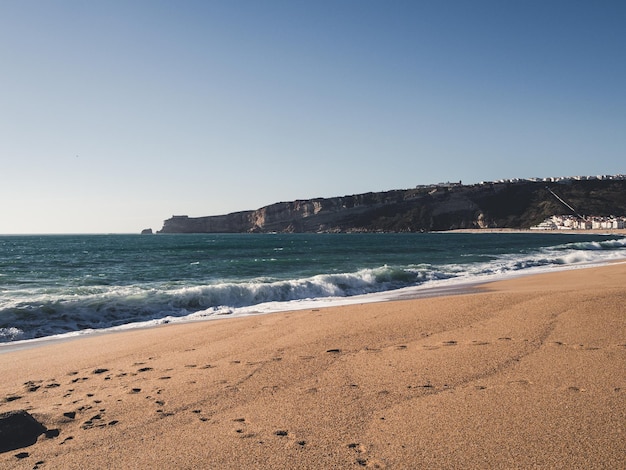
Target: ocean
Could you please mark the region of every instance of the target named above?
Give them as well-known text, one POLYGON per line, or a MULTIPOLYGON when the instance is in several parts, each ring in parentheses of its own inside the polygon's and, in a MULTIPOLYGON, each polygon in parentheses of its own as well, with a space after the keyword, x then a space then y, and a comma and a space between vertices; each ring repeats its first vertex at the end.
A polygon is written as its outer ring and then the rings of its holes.
POLYGON ((415 296, 437 289, 448 289, 521 274, 576 267, 626 258, 626 238, 620 235, 523 233, 407 233, 403 234, 212 234, 0 236, 0 343, 12 343, 59 336, 77 336, 104 330, 116 330, 176 322, 228 317, 415 296))

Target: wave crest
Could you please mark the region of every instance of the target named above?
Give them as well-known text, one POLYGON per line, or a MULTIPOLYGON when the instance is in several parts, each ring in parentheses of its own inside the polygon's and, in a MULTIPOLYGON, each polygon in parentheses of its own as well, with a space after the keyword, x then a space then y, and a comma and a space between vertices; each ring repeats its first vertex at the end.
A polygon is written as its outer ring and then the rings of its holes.
POLYGON ((322 274, 307 278, 290 280, 257 280, 249 282, 231 282, 187 287, 157 286, 114 286, 104 290, 77 290, 66 295, 42 293, 23 302, 15 302, 0 309, 0 342, 28 339, 80 330, 108 328, 131 322, 141 322, 171 317, 184 317, 199 311, 224 312, 266 303, 333 297, 346 297, 395 289, 418 284, 440 277, 421 270, 384 266, 379 268, 361 270, 354 273, 342 273, 322 274))

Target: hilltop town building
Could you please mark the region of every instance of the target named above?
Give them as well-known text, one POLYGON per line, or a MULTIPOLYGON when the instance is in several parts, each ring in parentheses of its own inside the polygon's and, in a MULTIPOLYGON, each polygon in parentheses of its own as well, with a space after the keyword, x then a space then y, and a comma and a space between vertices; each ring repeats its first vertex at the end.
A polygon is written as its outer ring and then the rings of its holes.
POLYGON ((593 216, 582 219, 578 217, 569 215, 554 215, 535 226, 531 226, 530 230, 580 230, 603 229, 624 229, 626 226, 626 217, 605 217, 593 216))

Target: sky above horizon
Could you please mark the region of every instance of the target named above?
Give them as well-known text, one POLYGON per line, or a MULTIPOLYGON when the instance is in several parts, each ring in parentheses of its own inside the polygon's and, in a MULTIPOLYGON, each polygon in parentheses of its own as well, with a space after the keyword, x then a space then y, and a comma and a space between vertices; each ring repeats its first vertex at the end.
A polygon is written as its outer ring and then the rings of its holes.
POLYGON ((146 227, 157 231, 171 215, 205 216, 254 209, 276 202, 407 188, 446 181, 477 182, 496 179, 626 173, 626 1, 529 0, 525 1, 396 1, 342 0, 108 1, 104 2, 0 0, 0 200, 0 233, 137 233, 146 227))

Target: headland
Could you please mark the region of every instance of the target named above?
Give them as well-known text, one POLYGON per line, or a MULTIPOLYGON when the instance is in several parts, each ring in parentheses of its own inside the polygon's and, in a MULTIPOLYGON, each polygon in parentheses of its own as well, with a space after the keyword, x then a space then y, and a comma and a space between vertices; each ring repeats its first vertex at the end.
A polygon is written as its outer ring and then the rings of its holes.
POLYGON ((577 217, 576 227, 569 224, 567 228, 596 228, 588 216, 598 217, 598 228, 624 228, 626 212, 626 175, 616 175, 612 177, 592 178, 554 178, 539 180, 510 180, 467 185, 459 183, 443 183, 406 189, 276 203, 257 209, 212 216, 192 217, 185 215, 175 215, 165 221, 159 233, 312 233, 426 232, 465 229, 526 229, 538 225, 551 216, 562 214, 577 217))

